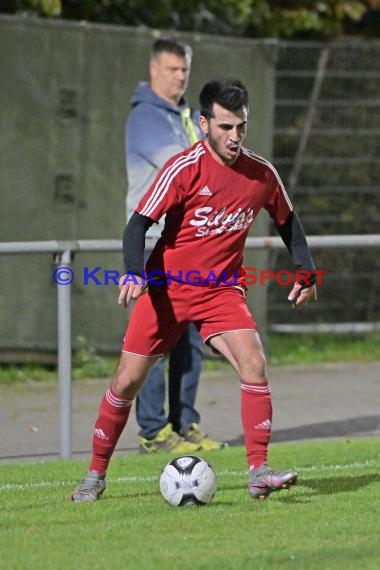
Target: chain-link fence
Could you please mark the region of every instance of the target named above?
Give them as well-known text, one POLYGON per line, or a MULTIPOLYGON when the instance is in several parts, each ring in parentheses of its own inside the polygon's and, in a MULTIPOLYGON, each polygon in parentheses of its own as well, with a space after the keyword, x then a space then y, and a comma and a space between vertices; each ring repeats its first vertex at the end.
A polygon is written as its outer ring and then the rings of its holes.
MULTIPOLYGON (((274 162, 287 188, 308 235, 379 233, 380 225, 379 190, 380 170, 380 42, 357 41, 330 43, 281 42, 280 46, 277 73, 274 142, 274 162)), ((329 271, 319 291, 319 302, 305 312, 290 312, 284 301, 285 289, 274 283, 269 290, 269 324, 319 322, 329 323, 370 322, 380 321, 380 260, 376 255, 376 250, 351 249, 313 251, 317 267, 329 271)), ((273 254, 272 261, 277 270, 290 267, 287 253, 273 254)))

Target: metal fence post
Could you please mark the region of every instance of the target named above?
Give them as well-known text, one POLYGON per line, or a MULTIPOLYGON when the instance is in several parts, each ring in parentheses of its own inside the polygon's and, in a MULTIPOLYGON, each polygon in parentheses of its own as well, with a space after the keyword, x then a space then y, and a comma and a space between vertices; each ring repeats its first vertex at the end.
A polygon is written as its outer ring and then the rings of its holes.
MULTIPOLYGON (((71 285, 68 281, 67 285, 57 284, 58 304, 58 373, 59 395, 59 441, 60 457, 63 459, 70 459, 72 454, 72 401, 71 378, 72 367, 71 364, 71 285)), ((66 250, 61 253, 57 254, 57 271, 71 265, 71 250, 66 250)))

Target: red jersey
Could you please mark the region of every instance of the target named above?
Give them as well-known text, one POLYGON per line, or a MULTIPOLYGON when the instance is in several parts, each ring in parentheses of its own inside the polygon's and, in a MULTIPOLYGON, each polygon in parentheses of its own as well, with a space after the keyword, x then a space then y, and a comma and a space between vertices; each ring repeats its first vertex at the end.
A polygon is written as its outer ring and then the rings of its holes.
POLYGON ((243 147, 233 166, 223 165, 214 159, 204 142, 198 142, 190 148, 172 157, 165 165, 148 191, 141 200, 135 211, 158 222, 162 216, 166 214, 164 230, 147 263, 147 272, 160 271, 170 275, 173 280, 183 281, 189 272, 200 277, 209 287, 219 284, 209 279, 212 272, 219 283, 233 282, 241 272, 245 242, 250 226, 261 209, 265 208, 278 226, 285 222, 293 208, 278 174, 270 163, 243 147))

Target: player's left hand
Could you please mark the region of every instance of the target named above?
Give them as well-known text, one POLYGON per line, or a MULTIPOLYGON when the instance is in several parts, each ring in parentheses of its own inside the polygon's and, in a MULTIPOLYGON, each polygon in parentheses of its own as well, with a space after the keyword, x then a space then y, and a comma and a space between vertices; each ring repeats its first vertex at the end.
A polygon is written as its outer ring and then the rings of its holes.
POLYGON ((293 288, 289 294, 288 299, 292 304, 293 308, 297 309, 307 305, 309 301, 317 301, 317 292, 315 284, 310 287, 304 288, 303 289, 299 282, 295 282, 293 288))
POLYGON ((125 280, 125 275, 122 275, 119 281, 119 289, 118 304, 128 306, 131 300, 136 300, 138 297, 147 292, 147 284, 141 277, 137 276, 133 276, 133 280, 125 280))

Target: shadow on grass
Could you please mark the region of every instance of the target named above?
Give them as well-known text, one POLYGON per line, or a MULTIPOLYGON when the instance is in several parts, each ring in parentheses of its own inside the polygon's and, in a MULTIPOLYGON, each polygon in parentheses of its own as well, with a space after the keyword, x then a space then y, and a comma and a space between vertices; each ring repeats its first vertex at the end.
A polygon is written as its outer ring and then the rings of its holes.
MULTIPOLYGON (((293 504, 302 504, 311 503, 313 498, 318 495, 327 495, 355 491, 377 482, 380 482, 380 474, 370 474, 366 475, 351 477, 343 477, 341 476, 325 478, 302 479, 298 481, 298 484, 288 490, 280 490, 272 494, 280 501, 293 504), (303 489, 303 495, 297 493, 297 489, 303 489)), ((241 491, 244 487, 244 483, 239 483, 222 484, 219 489, 221 491, 241 491)))
POLYGON ((373 483, 380 482, 380 474, 369 474, 365 475, 352 477, 336 477, 308 479, 299 481, 297 487, 301 487, 305 488, 309 491, 304 495, 291 495, 279 497, 280 500, 287 503, 306 503, 311 502, 312 497, 327 495, 332 495, 340 493, 350 492, 359 490, 373 483))
POLYGON ((306 479, 299 483, 300 486, 306 487, 317 491, 318 494, 325 495, 346 492, 355 491, 376 482, 380 482, 380 474, 367 474, 369 475, 364 475, 352 477, 333 477, 317 479, 306 479))

